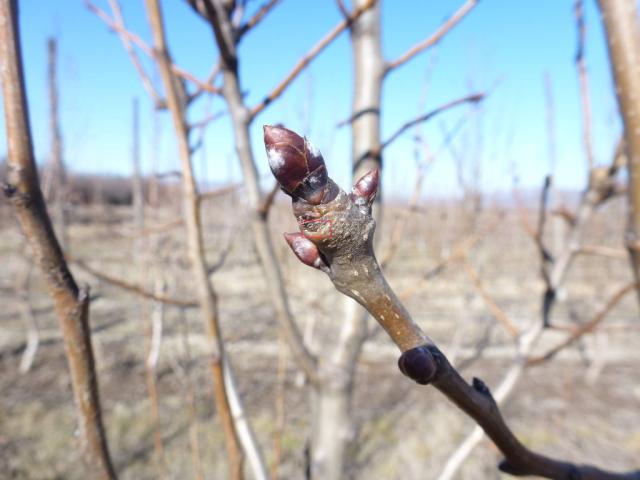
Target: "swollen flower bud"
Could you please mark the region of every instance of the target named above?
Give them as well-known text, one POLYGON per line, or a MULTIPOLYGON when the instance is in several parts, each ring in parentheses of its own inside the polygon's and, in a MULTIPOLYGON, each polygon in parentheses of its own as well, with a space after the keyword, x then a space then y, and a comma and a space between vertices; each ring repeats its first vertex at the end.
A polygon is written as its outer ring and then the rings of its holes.
POLYGON ((370 206, 377 195, 379 183, 379 169, 374 169, 362 176, 355 184, 353 188, 352 195, 357 204, 359 199, 370 206))
POLYGON ((301 198, 311 204, 316 205, 321 203, 325 194, 325 188, 328 182, 328 175, 322 155, 307 139, 300 136, 294 132, 283 127, 264 125, 264 142, 271 170, 284 191, 294 198, 301 198))
POLYGON ((328 268, 321 255, 316 245, 309 240, 301 233, 285 233, 284 235, 285 239, 295 254, 301 262, 309 266, 322 270, 326 272, 328 268))
POLYGON ((433 356, 427 347, 423 345, 403 352, 398 361, 398 367, 404 375, 423 385, 429 384, 437 372, 437 368, 435 360, 433 356))

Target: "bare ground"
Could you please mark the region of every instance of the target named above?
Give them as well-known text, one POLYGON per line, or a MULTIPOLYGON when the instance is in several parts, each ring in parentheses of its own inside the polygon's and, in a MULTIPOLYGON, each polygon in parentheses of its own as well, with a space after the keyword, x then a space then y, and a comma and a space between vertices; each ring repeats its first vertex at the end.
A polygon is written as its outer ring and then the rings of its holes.
MULTIPOLYGON (((630 294, 607 318, 596 335, 587 336, 553 360, 527 370, 504 409, 505 416, 525 444, 549 454, 620 470, 640 467, 640 324, 636 299, 630 294)), ((25 340, 22 300, 14 288, 27 266, 22 239, 10 214, 0 213, 0 400, 0 479, 82 478, 74 438, 75 420, 63 346, 49 300, 36 271, 32 275, 29 301, 40 328, 41 344, 31 370, 24 375, 17 371, 25 340)), ((351 454, 354 479, 435 479, 448 456, 474 425, 434 389, 417 386, 400 375, 395 364, 398 355, 389 341, 374 325, 359 366, 354 404, 360 439, 351 454)), ((278 331, 246 226, 237 204, 224 203, 208 209, 207 244, 214 264, 230 238, 233 246, 223 266, 212 278, 220 299, 220 317, 243 398, 266 457, 272 462, 277 431, 278 331)), ((116 467, 122 479, 158 478, 159 467, 153 448, 153 430, 144 367, 145 335, 151 304, 74 268, 78 278, 92 286, 91 321, 107 430, 116 467)), ((189 430, 191 426, 185 388, 195 390, 197 432, 206 478, 225 478, 223 438, 215 414, 202 325, 197 310, 167 307, 158 373, 161 420, 169 477, 186 479, 193 475, 189 430)), ((465 377, 479 376, 494 388, 515 357, 512 340, 495 320, 457 261, 453 263, 407 298, 407 308, 448 355, 455 351, 465 377)), ((163 240, 135 241, 121 234, 129 232, 130 213, 125 207, 106 210, 84 209, 74 213, 71 253, 110 274, 153 290, 153 280, 161 276, 168 282, 168 295, 193 299, 180 228, 148 237, 163 240)), ((536 249, 521 227, 517 212, 507 211, 503 220, 469 252, 469 258, 496 302, 522 330, 540 318, 541 283, 536 249)), ((473 227, 457 206, 438 205, 413 213, 398 252, 386 271, 391 284, 401 294, 410 290, 473 227)), ((297 263, 280 238, 280 231, 295 229, 284 202, 275 207, 271 221, 295 315, 316 350, 328 347, 340 321, 338 296, 323 275, 297 263)), ((568 326, 588 321, 616 289, 631 280, 627 260, 580 255, 573 266, 553 317, 555 324, 568 326)), ((292 362, 288 360, 285 381, 285 426, 280 436, 282 448, 280 478, 302 479, 310 421, 310 396, 292 362)), ((624 214, 616 203, 594 217, 588 243, 620 248, 624 214)), ((459 471, 460 479, 502 478, 495 467, 501 456, 486 439, 459 471)), ((539 354, 563 338, 563 331, 546 331, 535 349, 539 354)), ((382 226, 382 251, 398 210, 389 208, 382 226)), ((475 224, 480 232, 493 223, 498 211, 490 208, 475 224)), ((172 220, 175 214, 167 210, 149 220, 150 225, 172 220)), ((548 242, 553 245, 554 232, 550 228, 548 242)))

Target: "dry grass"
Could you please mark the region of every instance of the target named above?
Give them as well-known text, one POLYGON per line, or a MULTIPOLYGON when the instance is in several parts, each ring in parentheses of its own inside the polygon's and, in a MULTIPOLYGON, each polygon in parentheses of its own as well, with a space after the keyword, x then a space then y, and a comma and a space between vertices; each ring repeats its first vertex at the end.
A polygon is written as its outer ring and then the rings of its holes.
MULTIPOLYGON (((640 452, 640 377, 640 329, 635 298, 629 296, 610 314, 597 335, 587 337, 548 363, 528 370, 504 411, 517 433, 532 447, 573 460, 594 462, 610 469, 636 468, 640 452)), ((48 297, 38 276, 33 276, 30 298, 40 326, 42 342, 32 370, 23 376, 17 370, 25 338, 19 300, 13 291, 15 279, 23 272, 27 261, 21 255, 23 241, 7 211, 0 211, 0 322, 0 478, 25 479, 81 478, 73 440, 75 419, 63 347, 48 297)), ((432 389, 415 386, 399 374, 395 365, 397 354, 386 337, 375 330, 363 354, 356 385, 355 407, 361 440, 351 453, 354 478, 433 479, 451 452, 473 424, 432 389)), ((233 249, 213 281, 219 295, 222 327, 237 372, 242 394, 267 458, 271 458, 275 419, 278 330, 244 220, 232 198, 205 208, 210 262, 215 263, 233 230, 233 249)), ((91 305, 91 319, 106 424, 116 467, 123 479, 157 478, 153 449, 152 425, 144 375, 144 328, 150 306, 133 296, 77 271, 79 279, 89 283, 98 297, 91 305)), ((225 478, 223 438, 213 410, 212 388, 204 355, 205 335, 196 311, 168 307, 158 377, 162 426, 171 478, 190 478, 192 470, 188 436, 189 420, 183 384, 174 368, 176 361, 187 366, 195 391, 203 460, 207 478, 225 478), (185 338, 187 334, 192 361, 185 364, 185 338)), ((497 383, 513 359, 514 351, 510 338, 494 320, 459 264, 454 263, 407 301, 408 309, 448 354, 456 329, 461 339, 459 362, 475 355, 482 344, 481 356, 466 365, 463 374, 483 377, 491 387, 497 383)), ((520 227, 517 212, 508 211, 499 226, 470 252, 470 258, 492 297, 521 329, 540 318, 541 283, 535 247, 520 227)), ((422 207, 412 217, 404 240, 387 270, 390 283, 398 292, 414 284, 471 228, 457 204, 422 207)), ((141 283, 146 280, 133 261, 152 249, 118 234, 128 230, 131 214, 127 207, 110 207, 106 210, 77 210, 71 232, 73 255, 128 281, 141 283)), ((294 312, 304 331, 313 321, 312 345, 317 349, 331 341, 340 318, 335 316, 336 292, 322 275, 297 263, 281 240, 280 232, 296 228, 284 202, 275 204, 271 222, 294 312)), ((554 321, 563 325, 586 321, 617 287, 630 280, 628 261, 587 256, 577 258, 567 282, 563 301, 555 308, 554 321)), ((299 385, 297 372, 289 361, 286 382, 286 425, 282 441, 283 455, 282 478, 301 478, 310 421, 308 391, 299 385)), ((171 296, 194 297, 183 251, 183 233, 179 228, 159 236, 159 252, 148 255, 150 278, 145 286, 152 291, 154 276, 165 275, 171 296)), ((623 220, 621 205, 615 202, 593 218, 589 244, 620 246, 623 220)), ((465 463, 459 479, 500 478, 495 467, 500 455, 486 440, 465 463)), ((541 352, 562 338, 562 332, 546 332, 536 351, 541 352)), ((150 225, 172 220, 176 212, 150 212, 150 225)), ((396 211, 389 206, 382 228, 383 246, 396 211)), ((476 220, 476 229, 489 225, 497 213, 491 209, 476 220)))

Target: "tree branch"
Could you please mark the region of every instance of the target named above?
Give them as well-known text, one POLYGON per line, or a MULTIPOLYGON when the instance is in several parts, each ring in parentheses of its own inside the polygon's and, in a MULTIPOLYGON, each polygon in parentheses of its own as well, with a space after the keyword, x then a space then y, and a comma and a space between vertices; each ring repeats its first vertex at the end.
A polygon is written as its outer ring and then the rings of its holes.
POLYGON ((486 304, 488 308, 494 317, 502 326, 512 338, 517 338, 520 332, 504 311, 488 293, 483 284, 478 273, 470 262, 466 256, 463 263, 465 272, 474 285, 475 288, 486 304))
MULTIPOLYGON (((154 102, 156 108, 160 108, 164 106, 165 102, 161 97, 144 69, 132 44, 131 37, 123 33, 126 29, 121 9, 118 0, 109 0, 109 4, 114 16, 112 23, 112 29, 117 32, 119 37, 133 64, 143 84, 143 86, 154 102)), ((107 15, 101 11, 94 5, 87 1, 86 6, 108 24, 109 19, 107 15)))
POLYGON ((580 94, 582 107, 583 127, 583 140, 589 171, 594 167, 591 126, 591 107, 589 85, 589 79, 584 56, 586 33, 586 28, 584 16, 584 4, 583 0, 576 0, 574 8, 578 35, 577 46, 575 58, 575 62, 578 73, 580 88, 580 94))
POLYGON ((386 66, 385 73, 392 71, 410 60, 419 53, 436 44, 454 27, 477 5, 479 0, 467 0, 467 2, 449 19, 442 24, 431 36, 410 48, 407 52, 399 56, 396 60, 388 62, 386 66))
MULTIPOLYGON (((225 350, 220 330, 217 297, 210 280, 206 259, 200 209, 201 204, 193 170, 191 152, 189 145, 189 127, 186 121, 186 108, 188 100, 182 83, 175 74, 166 39, 162 11, 158 0, 145 0, 146 8, 153 35, 155 56, 161 75, 174 127, 182 169, 183 211, 187 239, 187 246, 193 279, 198 291, 198 299, 207 333, 211 371, 214 389, 215 406, 223 428, 228 460, 229 478, 240 480, 244 478, 243 463, 244 458, 241 440, 248 437, 240 437, 241 427, 236 420, 232 402, 239 401, 239 397, 231 389, 235 388, 230 369, 226 364, 229 360, 225 350)), ((251 451, 254 447, 244 444, 244 451, 251 451)))
POLYGON ((264 18, 281 0, 268 0, 263 4, 255 14, 240 27, 237 34, 238 38, 238 41, 250 30, 263 20, 264 18))
POLYGON ((634 282, 628 284, 616 291, 601 310, 588 322, 578 327, 561 342, 557 346, 552 348, 544 354, 536 357, 528 358, 527 365, 531 366, 540 364, 554 357, 560 351, 574 342, 585 334, 593 331, 606 317, 609 312, 630 292, 636 288, 636 283, 634 282))
POLYGON ((424 273, 420 279, 413 285, 398 293, 400 300, 406 300, 417 293, 423 290, 426 284, 432 279, 444 271, 447 266, 456 261, 464 259, 469 251, 481 240, 488 234, 492 232, 497 226, 499 222, 497 220, 487 227, 485 231, 479 232, 474 232, 454 245, 450 253, 443 258, 433 267, 424 273))
POLYGON ((34 260, 42 272, 53 302, 65 345, 79 426, 78 436, 83 459, 86 465, 86 476, 107 480, 117 478, 112 464, 102 418, 89 321, 89 293, 87 288, 79 288, 66 263, 59 243, 55 235, 41 190, 34 156, 25 86, 19 28, 17 2, 13 0, 0 0, 0 74, 2 84, 8 153, 8 183, 3 186, 4 193, 15 208, 19 222, 33 253, 34 260))
POLYGON ((83 261, 69 257, 68 259, 81 269, 100 280, 126 291, 157 302, 170 305, 186 308, 195 308, 200 305, 194 300, 184 300, 154 293, 146 290, 139 286, 114 277, 104 273, 88 265, 83 261))
POLYGON ((414 126, 427 121, 431 119, 439 114, 457 106, 467 103, 477 104, 486 97, 485 93, 482 92, 473 94, 448 102, 425 114, 423 114, 407 122, 400 127, 388 138, 381 144, 380 151, 387 147, 407 130, 414 126))
POLYGON ((303 56, 293 68, 277 86, 257 105, 252 108, 250 117, 255 118, 266 106, 279 97, 304 68, 334 40, 341 33, 376 3, 376 0, 369 0, 364 6, 354 9, 349 18, 343 20, 337 25, 311 49, 308 53, 303 56))
POLYGON ((223 10, 207 3, 188 0, 191 6, 208 21, 213 31, 220 52, 223 78, 223 93, 233 125, 236 149, 243 174, 245 190, 244 194, 251 208, 250 218, 255 247, 264 270, 269 296, 278 321, 281 324, 296 364, 305 374, 313 385, 318 386, 322 382, 318 374, 317 359, 307 348, 291 311, 280 268, 277 262, 266 218, 259 213, 263 201, 258 174, 253 155, 249 128, 251 119, 251 114, 245 103, 237 69, 238 61, 236 57, 232 34, 233 26, 229 17, 223 10))
POLYGON ((275 182, 271 189, 269 191, 264 197, 257 211, 262 217, 267 218, 274 201, 277 194, 280 190, 280 186, 278 182, 275 182))
MULTIPOLYGON (((117 33, 128 52, 133 43, 150 58, 155 58, 153 50, 141 37, 127 29, 120 13, 119 18, 120 20, 112 18, 103 10, 98 7, 90 0, 84 0, 85 6, 106 24, 108 28, 117 33)), ((169 66, 175 74, 184 79, 193 83, 200 90, 206 91, 213 94, 218 94, 219 90, 212 83, 219 70, 214 67, 213 73, 206 82, 199 80, 196 76, 173 63, 169 66)), ((145 78, 149 81, 149 86, 145 85, 145 89, 150 93, 157 106, 164 108, 165 104, 151 83, 148 76, 142 69, 138 70, 138 66, 134 61, 134 65, 140 74, 144 84, 145 78)), ((118 12, 122 12, 117 0, 109 0, 112 7, 116 6, 118 12)), ((135 54, 131 57, 132 61, 138 60, 134 50, 130 50, 135 54)))
POLYGON ((402 352, 398 364, 403 373, 420 384, 432 384, 479 424, 505 456, 498 468, 515 476, 534 475, 555 479, 579 478, 583 480, 622 479, 640 479, 640 471, 618 474, 603 471, 591 466, 577 465, 543 456, 528 449, 516 438, 503 419, 498 406, 486 385, 476 377, 470 385, 466 383, 435 344, 413 320, 388 284, 376 260, 373 248, 374 221, 371 212, 371 205, 378 188, 378 171, 370 172, 357 182, 350 194, 343 192, 319 167, 312 173, 296 171, 302 153, 291 147, 302 140, 296 133, 279 127, 265 127, 265 142, 273 173, 292 198, 293 211, 302 233, 287 234, 286 238, 296 255, 302 262, 326 273, 336 288, 365 307, 386 331, 402 352), (286 189, 296 181, 308 182, 308 188, 286 189))

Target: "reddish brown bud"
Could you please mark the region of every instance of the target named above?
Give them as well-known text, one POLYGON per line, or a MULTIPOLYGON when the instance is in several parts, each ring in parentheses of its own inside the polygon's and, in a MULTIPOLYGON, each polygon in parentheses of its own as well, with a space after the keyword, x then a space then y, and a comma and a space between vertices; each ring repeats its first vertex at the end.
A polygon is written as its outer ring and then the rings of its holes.
POLYGON ((320 204, 323 199, 328 178, 324 160, 321 154, 307 139, 300 136, 294 132, 283 127, 264 125, 264 142, 271 170, 284 191, 295 198, 301 198, 314 205, 320 204))
POLYGON ((437 371, 435 359, 427 347, 423 345, 403 352, 398 361, 398 367, 404 375, 414 380, 419 384, 424 385, 430 383, 437 371))
POLYGON ((353 196, 355 201, 360 198, 364 200, 369 206, 373 201, 378 191, 379 181, 379 169, 374 169, 361 177, 355 184, 353 188, 353 196))
POLYGON ((324 271, 328 271, 328 268, 315 244, 308 239, 301 233, 285 233, 284 235, 285 239, 295 254, 301 262, 307 265, 324 271))

